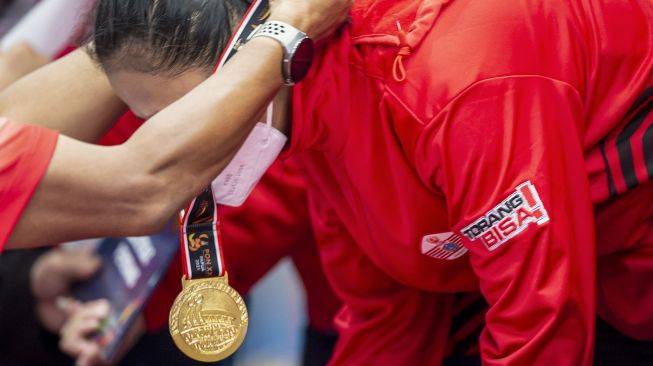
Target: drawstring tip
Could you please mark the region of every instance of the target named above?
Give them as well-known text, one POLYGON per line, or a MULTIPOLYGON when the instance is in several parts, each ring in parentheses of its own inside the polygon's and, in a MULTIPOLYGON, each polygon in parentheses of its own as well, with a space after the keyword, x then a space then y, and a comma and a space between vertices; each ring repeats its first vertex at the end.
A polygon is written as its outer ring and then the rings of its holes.
POLYGON ((399 44, 400 48, 395 58, 393 65, 393 77, 395 81, 400 82, 405 81, 406 77, 406 72, 405 68, 403 64, 403 58, 410 55, 412 50, 410 46, 408 45, 407 34, 403 29, 398 19, 397 18, 396 23, 398 31, 399 44))
POLYGON ((395 81, 400 82, 405 81, 406 77, 406 71, 403 62, 404 57, 411 55, 411 49, 408 45, 407 46, 401 47, 395 58, 393 65, 393 76, 395 81))
POLYGON ((405 81, 406 77, 406 73, 405 68, 403 64, 403 56, 399 55, 397 55, 394 61, 393 66, 393 77, 396 82, 401 82, 405 81))

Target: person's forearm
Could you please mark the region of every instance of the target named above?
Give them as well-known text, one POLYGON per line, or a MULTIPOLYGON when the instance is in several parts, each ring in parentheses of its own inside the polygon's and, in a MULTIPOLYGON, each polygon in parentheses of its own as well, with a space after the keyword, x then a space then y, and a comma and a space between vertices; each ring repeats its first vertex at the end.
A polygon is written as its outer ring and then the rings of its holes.
POLYGON ((96 142, 127 108, 115 95, 104 73, 84 51, 80 49, 63 58, 44 67, 15 82, 0 94, 0 116, 27 123, 36 124, 60 131, 67 135, 83 141, 96 142))
POLYGON ((114 147, 102 147, 87 144, 61 136, 48 171, 22 216, 8 243, 8 247, 24 247, 47 244, 44 238, 53 243, 88 237, 140 235, 156 231, 178 210, 209 184, 212 179, 223 169, 254 126, 256 117, 282 85, 280 66, 282 59, 282 47, 272 39, 257 38, 242 48, 220 73, 214 75, 196 89, 149 120, 125 144, 114 147))
MULTIPOLYGON (((276 41, 266 38, 255 38, 242 48, 223 69, 182 98, 147 121, 116 153, 115 164, 119 164, 126 178, 114 183, 114 197, 129 198, 145 222, 139 222, 132 229, 138 234, 154 230, 164 224, 168 218, 180 209, 210 184, 228 163, 253 128, 260 113, 272 99, 283 84, 281 74, 282 48, 276 41)), ((115 214, 116 218, 123 209, 117 209, 115 214)))
POLYGON ((282 60, 282 49, 276 41, 266 38, 255 38, 240 52, 221 71, 184 97, 148 121, 124 146, 132 161, 141 165, 139 169, 146 172, 160 182, 165 182, 167 191, 175 196, 164 198, 182 205, 189 197, 177 198, 180 192, 199 193, 225 166, 253 128, 258 116, 282 85, 280 67, 282 60), (153 143, 153 139, 167 142, 165 148, 153 143))
MULTIPOLYGON (((99 147, 61 136, 48 169, 7 243, 7 247, 25 247, 91 237, 143 235, 156 231, 178 210, 211 182, 227 164, 253 128, 256 118, 282 85, 281 67, 283 51, 281 45, 273 39, 255 38, 243 46, 219 73, 212 76, 197 88, 149 120, 125 144, 114 147, 99 147)), ((273 6, 271 19, 288 21, 317 39, 331 33, 342 22, 351 4, 350 0, 279 0, 273 6)))

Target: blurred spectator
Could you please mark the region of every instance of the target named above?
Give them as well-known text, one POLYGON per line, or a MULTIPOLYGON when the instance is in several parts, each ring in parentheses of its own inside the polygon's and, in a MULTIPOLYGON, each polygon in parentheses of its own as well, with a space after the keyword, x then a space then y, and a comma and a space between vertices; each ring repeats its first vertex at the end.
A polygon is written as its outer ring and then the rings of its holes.
POLYGON ((71 364, 71 360, 62 354, 57 348, 58 338, 55 334, 59 331, 65 320, 64 308, 71 306, 70 300, 64 300, 64 296, 68 295, 72 283, 91 277, 100 266, 100 261, 88 250, 80 249, 71 251, 39 249, 26 251, 6 251, 0 258, 0 365, 42 365, 46 363, 50 365, 71 364))

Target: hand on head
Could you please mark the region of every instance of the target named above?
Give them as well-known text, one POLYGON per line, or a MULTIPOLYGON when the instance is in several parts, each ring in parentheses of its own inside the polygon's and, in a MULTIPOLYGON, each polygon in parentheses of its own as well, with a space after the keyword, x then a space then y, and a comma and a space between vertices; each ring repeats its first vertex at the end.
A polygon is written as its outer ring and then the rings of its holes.
POLYGON ((352 0, 273 0, 271 3, 271 14, 270 19, 287 22, 305 33, 314 40, 318 40, 327 37, 333 33, 345 20, 352 4, 352 0))

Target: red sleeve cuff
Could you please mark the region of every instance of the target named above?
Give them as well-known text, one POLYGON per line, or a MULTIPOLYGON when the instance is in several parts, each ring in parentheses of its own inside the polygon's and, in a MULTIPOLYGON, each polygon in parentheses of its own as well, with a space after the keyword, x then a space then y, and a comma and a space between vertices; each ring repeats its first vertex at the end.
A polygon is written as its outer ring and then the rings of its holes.
POLYGON ((0 203, 1 207, 0 212, 0 251, 3 249, 20 216, 45 173, 53 155, 58 138, 58 132, 38 126, 22 124, 4 119, 0 119, 0 203))

